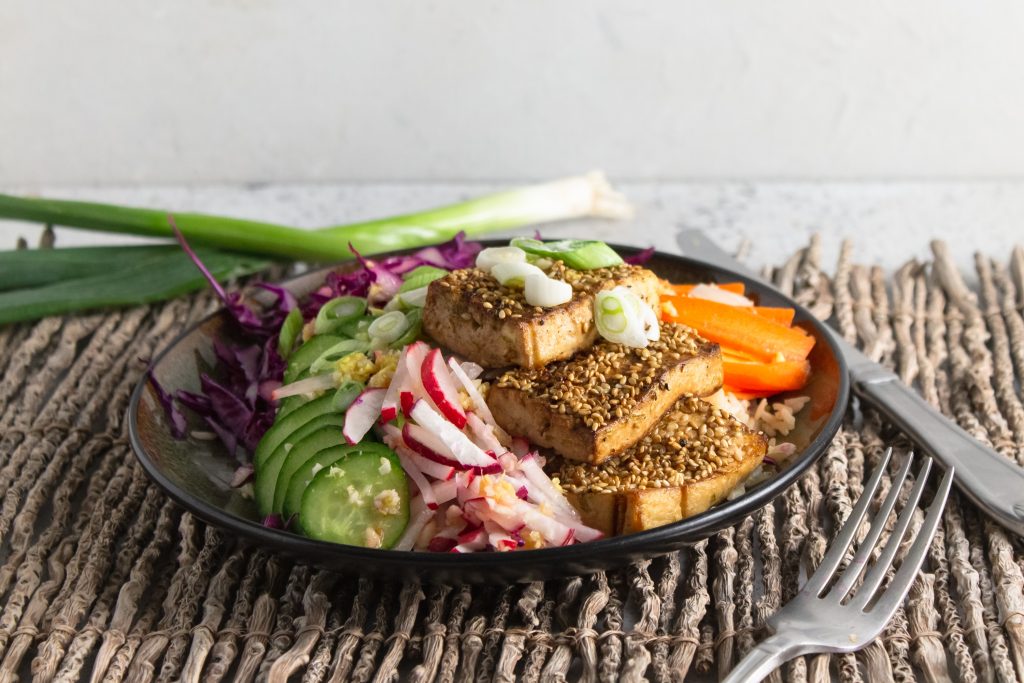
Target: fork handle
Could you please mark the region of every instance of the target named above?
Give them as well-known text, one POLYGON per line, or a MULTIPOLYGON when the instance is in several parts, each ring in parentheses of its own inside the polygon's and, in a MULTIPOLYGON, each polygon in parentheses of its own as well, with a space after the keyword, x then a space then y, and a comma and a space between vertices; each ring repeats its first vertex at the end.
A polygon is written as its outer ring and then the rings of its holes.
POLYGON ((861 378, 854 373, 854 389, 856 393, 883 413, 926 451, 945 465, 955 469, 955 483, 975 504, 1008 529, 1019 535, 1024 534, 1024 469, 1012 464, 1008 459, 976 440, 958 426, 932 408, 926 401, 891 374, 881 372, 873 377, 866 373, 861 378))
POLYGON ((798 645, 796 641, 782 634, 777 633, 769 636, 759 643, 731 670, 722 683, 756 683, 762 680, 779 666, 790 659, 808 651, 805 647, 798 645))

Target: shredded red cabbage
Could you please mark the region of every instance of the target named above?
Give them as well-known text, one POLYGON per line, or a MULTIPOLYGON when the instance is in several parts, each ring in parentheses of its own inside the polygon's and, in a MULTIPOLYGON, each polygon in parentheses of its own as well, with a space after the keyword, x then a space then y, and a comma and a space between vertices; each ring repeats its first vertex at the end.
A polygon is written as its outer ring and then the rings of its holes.
POLYGON ((654 255, 655 251, 654 247, 650 247, 624 259, 624 263, 635 265, 643 265, 654 255))
POLYGON ((460 232, 451 240, 441 245, 426 247, 408 255, 390 257, 379 261, 362 256, 351 244, 350 249, 363 267, 347 273, 329 272, 323 286, 309 296, 302 313, 307 320, 313 318, 322 306, 330 299, 341 296, 353 296, 368 297, 373 304, 382 304, 391 298, 402 284, 401 275, 419 266, 426 265, 452 270, 470 267, 475 263, 476 256, 483 247, 478 243, 466 241, 465 232, 460 232))
POLYGON ((162 386, 155 377, 151 369, 147 370, 147 376, 156 393, 159 402, 165 411, 170 422, 172 436, 176 439, 181 439, 185 437, 187 428, 187 422, 184 414, 180 411, 175 403, 171 394, 164 390, 162 386))
MULTIPOLYGON (((235 345, 216 340, 213 348, 217 362, 212 374, 200 374, 200 392, 179 390, 173 396, 164 390, 150 373, 150 379, 169 418, 175 438, 185 438, 188 423, 176 404, 186 407, 202 419, 240 463, 232 485, 240 485, 248 479, 250 458, 263 435, 273 423, 277 407, 270 394, 282 381, 286 364, 277 352, 277 337, 285 317, 298 303, 292 294, 280 286, 262 283, 256 285, 276 296, 270 305, 254 310, 239 293, 225 291, 193 251, 169 214, 168 220, 181 246, 217 294, 248 343, 235 345)), ((322 287, 309 296, 302 309, 306 320, 312 319, 327 300, 344 295, 372 297, 375 303, 384 303, 396 293, 402 282, 401 275, 421 265, 432 265, 450 270, 469 267, 482 247, 479 243, 465 241, 465 234, 460 232, 449 243, 425 248, 406 256, 397 256, 375 261, 352 250, 362 267, 350 272, 328 274, 322 287)), ((270 526, 283 521, 268 519, 264 523, 270 526)))

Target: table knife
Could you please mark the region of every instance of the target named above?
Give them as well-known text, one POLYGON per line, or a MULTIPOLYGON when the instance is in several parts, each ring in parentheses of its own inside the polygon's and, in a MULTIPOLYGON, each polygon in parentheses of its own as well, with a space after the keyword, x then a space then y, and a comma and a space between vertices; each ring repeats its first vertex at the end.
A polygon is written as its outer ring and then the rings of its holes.
MULTIPOLYGON (((996 521, 1016 534, 1024 536, 1024 469, 980 442, 935 409, 916 392, 901 382, 896 374, 871 360, 831 329, 831 335, 848 366, 854 393, 863 401, 880 411, 922 448, 942 463, 955 469, 955 483, 962 492, 996 521)), ((676 239, 683 255, 698 259, 737 272, 771 287, 773 286, 751 272, 700 231, 681 231, 676 239)))

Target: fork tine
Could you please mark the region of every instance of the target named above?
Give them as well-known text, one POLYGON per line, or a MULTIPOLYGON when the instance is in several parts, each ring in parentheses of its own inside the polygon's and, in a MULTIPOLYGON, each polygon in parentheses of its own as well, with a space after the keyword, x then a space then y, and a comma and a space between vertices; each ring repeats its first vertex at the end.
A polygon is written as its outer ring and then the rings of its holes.
MULTIPOLYGON (((828 596, 837 600, 842 600, 854 585, 859 577, 867 566, 871 555, 885 526, 889 516, 895 505, 901 489, 908 475, 914 458, 911 451, 896 477, 892 480, 890 489, 872 520, 869 530, 859 547, 849 566, 839 577, 836 583, 828 592, 828 596)), ((926 472, 929 464, 925 463, 926 472)))
POLYGON ((816 570, 810 577, 802 591, 817 597, 831 578, 841 562, 857 531, 878 488, 881 477, 889 462, 892 451, 891 446, 886 452, 865 486, 861 496, 846 522, 835 539, 816 570))
POLYGON ((885 546, 876 561, 868 572, 862 585, 858 590, 857 595, 850 601, 850 605, 862 609, 871 599, 884 579, 886 573, 893 562, 912 519, 927 482, 932 462, 932 458, 927 458, 918 474, 918 478, 900 514, 885 546))
POLYGON ((888 622, 908 592, 922 565, 935 532, 941 519, 941 515, 947 501, 954 475, 954 468, 949 467, 940 483, 925 519, 913 543, 891 583, 887 586, 878 602, 871 610, 870 614, 884 616, 884 620, 888 622))

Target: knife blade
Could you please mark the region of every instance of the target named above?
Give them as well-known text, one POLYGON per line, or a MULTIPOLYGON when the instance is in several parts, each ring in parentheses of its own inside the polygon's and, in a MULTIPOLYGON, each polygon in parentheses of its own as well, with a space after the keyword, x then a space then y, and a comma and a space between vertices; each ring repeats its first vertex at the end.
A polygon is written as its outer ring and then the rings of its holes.
MULTIPOLYGON (((918 445, 942 463, 955 469, 955 483, 965 495, 996 521, 1018 535, 1024 535, 1024 470, 977 440, 939 412, 911 388, 902 383, 896 374, 870 359, 830 328, 830 334, 848 365, 853 391, 863 401, 878 409, 918 445)), ((746 268, 700 231, 690 230, 678 233, 677 242, 683 254, 744 275, 774 289, 772 285, 746 268)))

